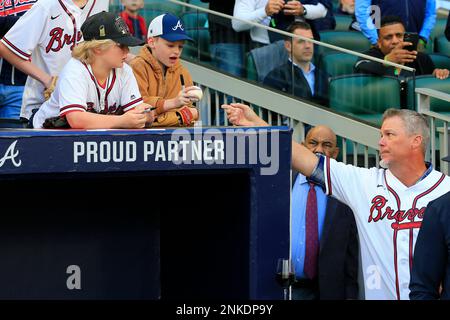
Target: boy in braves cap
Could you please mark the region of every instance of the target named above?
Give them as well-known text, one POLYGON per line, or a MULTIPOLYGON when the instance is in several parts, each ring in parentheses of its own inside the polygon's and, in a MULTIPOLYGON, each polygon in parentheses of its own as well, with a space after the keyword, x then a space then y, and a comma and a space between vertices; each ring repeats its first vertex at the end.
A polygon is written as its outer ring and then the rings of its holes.
POLYGON ((194 86, 192 79, 187 69, 182 66, 180 59, 185 41, 193 41, 185 32, 184 24, 179 18, 169 13, 155 17, 151 22, 148 28, 147 44, 143 46, 136 58, 132 60, 130 64, 136 77, 143 100, 156 108, 155 113, 156 120, 151 124, 156 127, 189 126, 198 118, 198 111, 194 108, 192 103, 198 100, 191 90, 200 89, 194 86))

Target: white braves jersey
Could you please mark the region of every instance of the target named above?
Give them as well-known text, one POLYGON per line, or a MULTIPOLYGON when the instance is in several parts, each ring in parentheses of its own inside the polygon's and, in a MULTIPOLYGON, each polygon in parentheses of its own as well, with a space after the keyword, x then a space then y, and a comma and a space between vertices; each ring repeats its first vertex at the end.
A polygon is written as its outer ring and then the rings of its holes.
POLYGON ((326 192, 330 195, 347 204, 354 212, 361 244, 362 268, 364 275, 365 299, 374 300, 409 299, 409 291, 410 274, 413 258, 413 251, 425 209, 429 202, 450 191, 450 178, 434 169, 423 179, 411 187, 406 187, 387 169, 379 169, 375 168, 367 169, 343 164, 332 159, 326 158, 324 166, 326 192))
MULTIPOLYGON (((52 76, 58 75, 71 56, 71 51, 76 44, 82 40, 80 28, 88 16, 99 12, 108 10, 108 0, 89 0, 82 10, 71 0, 38 0, 26 14, 22 16, 8 32, 1 41, 18 56, 26 60, 30 60, 41 69, 52 76)), ((38 81, 28 76, 23 96, 21 116, 28 119, 32 110, 39 107, 44 101, 44 86, 38 81)))
POLYGON ((42 128, 43 123, 47 118, 54 117, 59 115, 64 116, 70 112, 77 111, 120 115, 142 103, 142 100, 136 80, 132 71, 131 67, 124 63, 124 67, 112 69, 104 87, 100 86, 92 72, 90 66, 85 64, 74 58, 71 58, 61 73, 55 89, 49 100, 42 105, 33 117, 33 128, 42 128))

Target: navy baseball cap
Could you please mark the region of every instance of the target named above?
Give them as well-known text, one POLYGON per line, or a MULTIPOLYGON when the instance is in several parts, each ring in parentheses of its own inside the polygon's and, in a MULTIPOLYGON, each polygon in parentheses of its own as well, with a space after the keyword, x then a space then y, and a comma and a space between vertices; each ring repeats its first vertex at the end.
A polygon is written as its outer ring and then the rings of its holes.
POLYGON ((174 15, 169 13, 165 13, 154 18, 151 22, 148 29, 148 38, 153 37, 160 37, 168 41, 173 42, 183 40, 194 41, 186 34, 184 26, 181 19, 174 15))
POLYGON ((115 14, 104 11, 93 15, 86 19, 86 20, 81 27, 81 31, 83 35, 83 39, 86 41, 95 40, 105 40, 109 39, 126 46, 139 46, 144 44, 145 42, 137 38, 132 36, 127 25, 121 17, 115 14))

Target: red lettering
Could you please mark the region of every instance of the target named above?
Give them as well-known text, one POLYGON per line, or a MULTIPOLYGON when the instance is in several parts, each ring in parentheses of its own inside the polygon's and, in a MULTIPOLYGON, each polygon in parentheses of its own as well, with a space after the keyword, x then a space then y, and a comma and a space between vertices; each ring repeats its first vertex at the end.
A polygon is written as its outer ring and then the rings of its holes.
POLYGON ((47 46, 46 47, 46 53, 51 52, 49 51, 57 52, 62 48, 63 44, 61 40, 63 33, 63 29, 58 27, 53 29, 52 29, 49 34, 49 35, 51 38, 47 46), (54 45, 56 42, 56 47, 54 47, 54 45))
POLYGON ((422 207, 421 209, 415 209, 419 211, 418 212, 417 215, 419 219, 423 219, 426 207, 422 207))
POLYGON ((384 197, 379 195, 380 196, 376 196, 372 201, 372 205, 370 209, 370 215, 368 221, 369 222, 373 221, 376 222, 381 219, 382 219, 381 214, 382 216, 382 209, 385 205, 387 201, 384 197), (377 214, 374 218, 373 215, 375 209, 377 212, 377 214))
POLYGON ((399 210, 395 211, 389 206, 385 207, 388 201, 387 199, 380 195, 374 197, 371 201, 372 205, 370 209, 370 214, 367 222, 377 222, 386 218, 389 220, 396 220, 393 224, 393 228, 401 229, 403 225, 403 227, 410 228, 406 225, 411 225, 410 229, 411 228, 415 228, 420 225, 420 221, 415 221, 416 218, 422 220, 425 212, 426 207, 419 208, 411 208, 407 210, 399 210), (407 219, 415 224, 406 223, 402 224, 399 223, 407 219))
POLYGON ((70 45, 70 49, 72 50, 76 43, 81 40, 82 35, 80 31, 77 32, 77 41, 75 41, 75 35, 64 34, 64 29, 59 27, 55 27, 57 28, 52 29, 49 34, 50 38, 49 42, 46 47, 46 53, 51 52, 49 51, 57 52, 61 50, 65 45, 70 45))

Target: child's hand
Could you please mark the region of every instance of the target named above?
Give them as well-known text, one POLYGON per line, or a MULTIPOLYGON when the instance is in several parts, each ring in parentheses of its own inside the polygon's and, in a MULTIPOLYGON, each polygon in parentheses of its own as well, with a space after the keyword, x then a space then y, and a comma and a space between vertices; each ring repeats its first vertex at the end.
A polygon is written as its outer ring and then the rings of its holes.
POLYGON ((191 97, 189 94, 189 89, 190 91, 192 87, 189 87, 182 89, 179 93, 176 99, 175 104, 176 104, 175 108, 178 108, 183 106, 188 105, 191 103, 191 97))
POLYGON ((146 113, 143 113, 141 108, 139 106, 135 108, 128 111, 127 112, 120 116, 122 120, 122 124, 121 127, 124 128, 132 129, 139 128, 144 128, 146 123, 147 119, 146 113))

